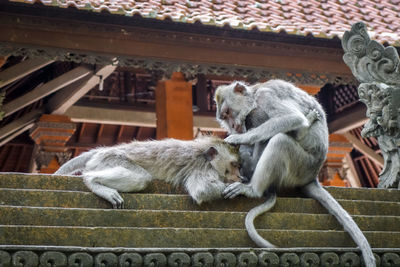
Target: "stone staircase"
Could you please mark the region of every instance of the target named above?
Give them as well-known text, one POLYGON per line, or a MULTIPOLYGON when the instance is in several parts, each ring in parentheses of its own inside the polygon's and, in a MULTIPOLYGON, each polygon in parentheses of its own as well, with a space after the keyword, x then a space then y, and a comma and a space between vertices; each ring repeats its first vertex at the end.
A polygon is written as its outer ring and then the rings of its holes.
MULTIPOLYGON (((121 194, 125 201, 125 210, 113 210, 109 203, 89 192, 79 177, 68 177, 11 173, 1 173, 0 178, 0 266, 45 266, 130 266, 134 264, 149 266, 221 266, 290 266, 360 266, 362 262, 359 252, 349 236, 331 215, 315 201, 290 192, 280 195, 272 211, 259 217, 254 223, 260 234, 279 247, 275 249, 260 249, 255 247, 244 227, 245 212, 264 201, 240 197, 233 200, 223 200, 199 206, 180 190, 161 183, 155 183, 144 193, 121 194)), ((375 189, 348 189, 331 187, 327 189, 353 217, 370 242, 381 266, 400 266, 400 191, 375 189)))

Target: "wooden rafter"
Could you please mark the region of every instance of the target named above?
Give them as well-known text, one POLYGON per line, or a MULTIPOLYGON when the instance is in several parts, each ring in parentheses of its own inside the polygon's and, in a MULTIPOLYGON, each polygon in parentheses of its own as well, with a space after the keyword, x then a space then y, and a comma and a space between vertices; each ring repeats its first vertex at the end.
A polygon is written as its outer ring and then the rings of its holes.
POLYGON ((0 72, 0 87, 3 87, 25 76, 54 62, 54 60, 45 59, 39 58, 35 58, 33 59, 29 59, 22 62, 6 69, 4 71, 0 72))
MULTIPOLYGON (((156 112, 132 110, 108 108, 81 106, 71 106, 64 115, 69 116, 73 122, 107 124, 128 125, 132 126, 155 127, 156 125, 156 112)), ((212 130, 223 131, 213 116, 207 116, 195 115, 193 118, 195 128, 200 128, 204 130, 212 130)))
POLYGON ((0 140, 2 140, 13 134, 21 129, 34 122, 43 113, 43 109, 36 109, 9 123, 1 128, 0 129, 0 140))
POLYGON ((14 132, 4 138, 0 140, 0 147, 4 145, 19 135, 26 131, 30 129, 34 126, 34 123, 32 122, 18 129, 14 132))
POLYGON ((85 67, 80 66, 58 77, 47 83, 40 86, 18 98, 8 103, 3 106, 3 111, 5 112, 5 116, 8 116, 21 109, 52 93, 53 93, 71 84, 92 73, 92 71, 85 67))
POLYGON ((82 97, 93 88, 106 79, 116 68, 116 66, 108 65, 98 69, 95 74, 85 78, 79 85, 75 85, 71 88, 65 88, 50 98, 48 102, 48 108, 52 114, 62 115, 74 104, 82 97))
POLYGON ((363 103, 359 102, 353 106, 344 110, 341 112, 334 115, 332 119, 328 124, 329 132, 332 133, 345 133, 353 129, 361 126, 365 124, 368 119, 365 114, 366 114, 366 107, 363 103))
POLYGON ((372 149, 366 145, 362 143, 359 139, 350 133, 349 134, 348 132, 343 134, 353 145, 354 147, 366 156, 377 164, 382 167, 384 164, 384 158, 379 155, 372 149))

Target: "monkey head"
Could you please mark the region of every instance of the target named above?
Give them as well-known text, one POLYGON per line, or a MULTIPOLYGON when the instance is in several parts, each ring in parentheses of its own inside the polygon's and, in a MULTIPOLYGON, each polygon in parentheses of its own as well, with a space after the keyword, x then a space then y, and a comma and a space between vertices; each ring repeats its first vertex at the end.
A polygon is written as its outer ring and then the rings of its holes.
POLYGON ((216 103, 216 116, 217 120, 221 126, 227 130, 229 134, 242 133, 246 132, 246 128, 245 123, 246 118, 249 113, 256 108, 256 102, 251 91, 245 83, 238 81, 236 81, 228 85, 223 85, 218 87, 216 91, 214 99, 216 103))
POLYGON ((222 140, 218 143, 208 148, 204 154, 206 158, 217 172, 220 178, 225 182, 234 182, 240 180, 240 169, 238 148, 228 144, 222 140))

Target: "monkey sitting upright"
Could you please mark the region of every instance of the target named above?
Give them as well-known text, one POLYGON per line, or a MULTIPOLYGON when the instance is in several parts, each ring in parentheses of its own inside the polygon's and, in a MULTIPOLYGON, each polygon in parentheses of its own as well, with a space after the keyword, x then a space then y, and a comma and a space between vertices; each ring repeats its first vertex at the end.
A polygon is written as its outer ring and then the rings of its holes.
POLYGON ((319 201, 342 224, 344 228, 351 236, 362 252, 365 263, 367 267, 375 266, 375 259, 368 241, 351 217, 340 205, 318 182, 317 175, 325 160, 329 145, 328 138, 328 130, 324 111, 318 102, 304 91, 287 82, 280 80, 271 80, 267 82, 249 86, 241 82, 235 82, 231 84, 218 87, 215 94, 217 109, 216 115, 218 122, 232 134, 225 139, 228 143, 244 145, 242 154, 248 153, 244 160, 251 166, 245 166, 247 175, 251 175, 250 183, 246 184, 237 182, 230 185, 223 191, 225 198, 233 198, 241 194, 250 197, 260 197, 269 190, 267 201, 263 204, 252 209, 246 217, 246 227, 251 238, 261 247, 275 247, 273 245, 261 237, 254 228, 254 218, 274 206, 277 194, 270 189, 291 188, 299 187, 307 195, 319 201), (312 110, 316 110, 321 118, 310 124, 305 116, 312 110), (301 138, 296 138, 296 132, 307 133, 301 138))
POLYGON ((215 199, 222 198, 222 193, 226 186, 225 182, 231 181, 238 181, 239 175, 238 150, 220 139, 213 137, 200 137, 191 141, 186 141, 171 139, 156 141, 133 142, 109 147, 100 147, 86 152, 64 164, 55 174, 60 175, 70 175, 81 173, 85 184, 95 194, 109 201, 114 208, 123 208, 123 200, 118 192, 137 192, 144 189, 151 180, 158 179, 177 185, 181 184, 197 204, 215 199))

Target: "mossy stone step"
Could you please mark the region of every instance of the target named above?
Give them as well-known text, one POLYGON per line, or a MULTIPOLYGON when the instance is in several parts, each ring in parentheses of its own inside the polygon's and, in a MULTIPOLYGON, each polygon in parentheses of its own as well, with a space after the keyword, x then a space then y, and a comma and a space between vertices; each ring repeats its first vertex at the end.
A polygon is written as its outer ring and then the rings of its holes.
MULTIPOLYGON (((15 245, 44 245, 67 246, 104 247, 162 247, 166 248, 171 247, 199 248, 206 247, 251 247, 255 245, 250 239, 246 231, 241 229, 189 228, 130 228, 126 227, 116 228, 92 227, 12 226, 0 226, 0 244, 15 245)), ((276 230, 260 230, 259 233, 273 243, 280 247, 355 247, 354 243, 348 234, 342 231, 276 230)), ((400 246, 400 232, 364 232, 372 247, 396 248, 400 246)))
MULTIPOLYGON (((100 227, 162 227, 185 228, 229 228, 244 229, 245 212, 202 211, 171 211, 149 210, 121 210, 99 209, 75 209, 31 207, 0 206, 0 225, 26 225, 49 226, 71 226, 100 227)), ((271 212, 262 215, 256 219, 255 224, 257 229, 313 230, 344 230, 333 216, 325 214, 312 214, 271 212)), ((354 219, 362 231, 396 231, 400 232, 400 216, 354 216, 354 219)))
MULTIPOLYGON (((127 193, 122 195, 125 201, 125 208, 138 210, 142 209, 147 210, 191 210, 238 211, 247 211, 265 201, 263 199, 251 199, 243 197, 239 197, 232 200, 222 200, 209 203, 205 203, 199 206, 194 203, 188 195, 154 194, 127 193)), ((109 203, 90 192, 80 192, 55 190, 9 189, 0 189, 0 205, 48 207, 81 208, 112 208, 109 203)), ((349 200, 338 200, 341 205, 351 214, 356 215, 377 215, 400 216, 400 202, 371 201, 349 200)), ((305 198, 286 198, 280 197, 271 212, 308 213, 328 213, 316 200, 305 198)))
MULTIPOLYGON (((89 191, 82 181, 81 177, 73 176, 61 176, 42 174, 5 173, 0 173, 0 188, 31 189, 81 191, 89 191)), ((389 201, 400 202, 400 190, 392 189, 351 188, 331 187, 325 187, 335 198, 340 199, 368 200, 381 201, 389 201)), ((181 188, 175 188, 169 184, 159 181, 154 181, 141 193, 154 193, 177 194, 186 194, 181 188)), ((279 194, 281 196, 301 196, 300 192, 286 191, 279 194)))

